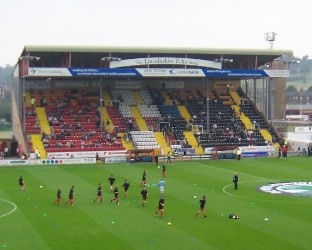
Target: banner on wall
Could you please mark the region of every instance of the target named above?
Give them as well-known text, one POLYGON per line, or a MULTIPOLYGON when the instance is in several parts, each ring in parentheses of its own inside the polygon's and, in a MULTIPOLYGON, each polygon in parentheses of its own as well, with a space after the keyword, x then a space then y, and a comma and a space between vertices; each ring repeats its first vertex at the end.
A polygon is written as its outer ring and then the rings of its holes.
POLYGON ((29 67, 28 71, 28 75, 31 76, 49 77, 58 76, 71 76, 75 77, 84 76, 104 76, 111 77, 109 76, 120 77, 209 77, 254 78, 277 77, 289 77, 289 70, 260 70, 238 69, 217 69, 195 68, 36 68, 29 67))
POLYGON ((110 62, 110 68, 127 67, 133 66, 150 65, 177 65, 192 66, 203 67, 221 69, 223 63, 212 61, 199 59, 187 58, 165 57, 151 57, 149 58, 139 58, 127 59, 118 61, 114 61, 110 62))
POLYGON ((31 76, 40 76, 45 77, 62 76, 72 76, 72 75, 68 68, 47 68, 35 67, 32 67, 28 68, 28 75, 31 76))
POLYGON ((96 157, 96 153, 98 153, 99 157, 120 157, 124 156, 124 157, 128 156, 128 151, 124 150, 118 150, 114 151, 87 151, 67 152, 48 152, 47 154, 47 158, 50 159, 65 159, 84 158, 94 158, 96 157))
POLYGON ((47 159, 41 160, 41 163, 47 165, 51 165, 68 164, 89 164, 96 163, 96 159, 94 158, 81 158, 79 159, 47 159))
POLYGON ((105 158, 105 163, 127 163, 127 161, 126 157, 109 157, 105 158))
POLYGON ((312 133, 312 127, 308 126, 310 127, 295 127, 295 133, 312 133))
POLYGON ((5 165, 9 166, 14 165, 30 165, 41 164, 40 160, 34 159, 36 160, 24 160, 18 159, 16 160, 0 160, 0 165, 5 166, 5 165))
POLYGON ((138 68, 136 69, 141 76, 146 77, 205 77, 205 75, 202 69, 187 69, 165 68, 138 68))

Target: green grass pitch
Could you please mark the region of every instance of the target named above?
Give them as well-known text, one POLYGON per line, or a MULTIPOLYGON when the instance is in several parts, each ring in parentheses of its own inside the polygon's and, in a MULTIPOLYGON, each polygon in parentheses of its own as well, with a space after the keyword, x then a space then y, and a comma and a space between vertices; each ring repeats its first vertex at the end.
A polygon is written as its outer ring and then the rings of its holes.
POLYGON ((46 165, 0 168, 0 249, 98 249, 247 249, 311 249, 312 218, 311 213, 312 202, 311 197, 285 196, 265 193, 257 190, 258 186, 276 182, 312 181, 311 159, 306 157, 292 157, 287 159, 268 158, 215 161, 187 161, 166 164, 165 213, 163 218, 153 217, 160 197, 157 185, 161 177, 161 168, 156 168, 154 163, 74 165, 46 165), (115 175, 120 194, 120 205, 109 201, 114 197, 109 189, 108 176, 115 175), (147 171, 147 188, 149 192, 145 208, 141 206, 140 185, 143 169, 147 171), (206 219, 201 214, 196 218, 195 214, 199 209, 199 199, 206 194, 206 219), (73 184, 75 188, 75 202, 73 207, 64 204, 68 197, 68 191, 73 184), (97 194, 97 188, 100 181, 103 185, 103 203, 93 201, 97 194), (126 178, 131 185, 128 200, 124 195, 121 186, 126 178), (59 185, 63 188, 61 205, 53 204, 59 185), (24 178, 28 191, 22 191, 17 181, 21 174, 24 178), (239 175, 238 190, 234 190, 232 179, 234 171, 239 175), (235 220, 227 218, 230 213, 238 214, 239 219, 235 220), (265 218, 269 219, 266 223, 265 218), (169 221, 172 225, 168 226, 169 221))

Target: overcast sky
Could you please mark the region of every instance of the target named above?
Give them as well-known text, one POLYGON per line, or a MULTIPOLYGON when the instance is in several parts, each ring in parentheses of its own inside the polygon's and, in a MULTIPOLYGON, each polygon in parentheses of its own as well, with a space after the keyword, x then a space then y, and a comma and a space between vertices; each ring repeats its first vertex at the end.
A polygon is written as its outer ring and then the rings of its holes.
POLYGON ((311 0, 264 0, 260 1, 232 0, 161 0, 154 1, 146 0, 117 0, 113 1, 103 0, 26 0, 0 0, 1 41, 0 45, 0 67, 15 64, 25 45, 76 45, 127 46, 178 47, 268 49, 268 44, 263 37, 266 32, 273 32, 277 34, 273 49, 288 49, 293 50, 295 56, 300 57, 307 55, 311 58, 312 37, 310 12, 312 4, 311 0))

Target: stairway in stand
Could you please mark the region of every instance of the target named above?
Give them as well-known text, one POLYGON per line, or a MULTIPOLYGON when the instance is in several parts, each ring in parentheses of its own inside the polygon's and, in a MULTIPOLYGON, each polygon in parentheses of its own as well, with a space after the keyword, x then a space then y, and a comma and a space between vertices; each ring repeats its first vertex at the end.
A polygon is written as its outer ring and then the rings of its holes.
POLYGON ((170 147, 167 143, 164 137, 162 132, 154 132, 154 135, 156 140, 158 144, 161 148, 162 149, 162 153, 163 155, 167 155, 168 151, 172 151, 170 147))
POLYGON ((135 150, 135 148, 132 142, 131 141, 127 142, 125 139, 127 135, 127 133, 121 133, 117 134, 121 137, 121 141, 124 148, 126 148, 124 149, 128 151, 131 150, 135 150))
POLYGON ((231 105, 232 108, 234 108, 238 116, 240 116, 241 121, 242 121, 246 128, 247 129, 254 129, 254 126, 248 117, 247 117, 242 111, 240 115, 239 109, 239 105, 231 105))
POLYGON ((198 148, 198 144, 193 132, 189 131, 184 131, 183 133, 185 137, 188 142, 188 144, 192 146, 192 148, 196 149, 195 150, 195 153, 198 154, 203 154, 204 152, 203 148, 200 145, 198 148))
POLYGON ((38 118, 40 123, 41 131, 44 131, 45 133, 50 135, 51 133, 51 128, 47 119, 47 117, 46 112, 44 107, 36 107, 36 111, 37 115, 38 118))
POLYGON ((41 134, 37 135, 33 134, 32 136, 31 134, 31 138, 33 147, 34 150, 38 148, 40 154, 40 158, 42 159, 46 159, 46 152, 43 145, 42 138, 41 134))
POLYGON ((237 105, 240 105, 240 98, 237 92, 235 91, 230 91, 230 94, 233 99, 237 105))
POLYGON ((190 120, 191 116, 188 111, 186 107, 184 106, 177 106, 180 113, 183 118, 186 119, 187 122, 190 120))
POLYGON ((145 119, 143 119, 139 110, 137 106, 130 106, 130 108, 133 118, 135 118, 137 124, 140 131, 147 131, 148 129, 147 125, 145 121, 145 119))

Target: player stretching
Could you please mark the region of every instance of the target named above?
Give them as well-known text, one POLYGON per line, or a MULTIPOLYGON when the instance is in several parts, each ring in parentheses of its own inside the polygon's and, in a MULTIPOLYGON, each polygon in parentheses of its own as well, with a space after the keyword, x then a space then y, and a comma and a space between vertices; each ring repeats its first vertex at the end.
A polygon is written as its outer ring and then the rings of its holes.
POLYGON ((203 216, 206 217, 207 217, 205 212, 205 208, 203 207, 205 207, 206 199, 205 195, 199 200, 200 204, 200 210, 196 213, 196 217, 197 217, 199 213, 203 212, 203 216))
POLYGON ((70 206, 73 206, 74 198, 74 186, 72 186, 69 192, 69 199, 64 203, 66 204, 70 202, 70 206))
POLYGON ((141 191, 139 195, 142 195, 142 205, 144 208, 145 204, 145 203, 147 199, 148 192, 145 186, 142 191, 141 191))
POLYGON ((126 198, 128 198, 127 190, 129 189, 130 185, 129 181, 128 183, 126 179, 122 186, 124 187, 124 193, 126 198))
POLYGON ((140 184, 140 186, 147 184, 146 183, 146 172, 145 169, 142 175, 142 180, 140 184))
POLYGON ((97 195, 94 199, 94 203, 97 199, 100 199, 101 204, 103 200, 102 199, 102 184, 100 183, 98 187, 98 190, 97 195))
POLYGON ((160 210, 161 211, 160 216, 160 218, 163 218, 164 208, 164 204, 166 197, 165 195, 164 197, 162 197, 159 201, 158 207, 156 211, 155 212, 154 216, 155 218, 157 214, 160 210))
POLYGON ((54 200, 54 205, 56 202, 59 206, 61 199, 61 197, 62 187, 58 187, 60 188, 57 190, 57 198, 58 199, 54 200))
POLYGON ((113 200, 116 200, 116 204, 119 204, 119 196, 118 192, 119 194, 118 190, 118 186, 116 185, 115 189, 113 190, 115 197, 116 198, 111 199, 111 203, 113 200))

